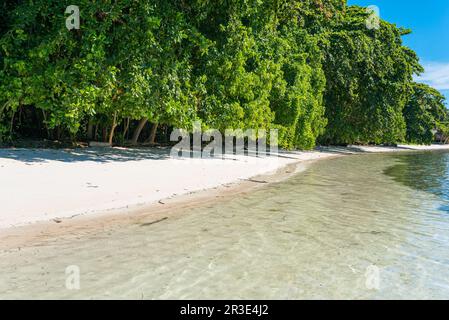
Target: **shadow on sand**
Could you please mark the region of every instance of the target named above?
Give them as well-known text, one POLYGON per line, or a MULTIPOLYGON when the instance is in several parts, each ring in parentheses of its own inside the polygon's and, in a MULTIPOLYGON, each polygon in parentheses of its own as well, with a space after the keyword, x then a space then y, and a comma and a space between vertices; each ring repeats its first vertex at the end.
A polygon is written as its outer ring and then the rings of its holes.
MULTIPOLYGON (((51 161, 70 162, 77 162, 90 161, 103 163, 110 162, 121 162, 145 160, 162 160, 170 158, 170 147, 162 147, 156 148, 103 148, 57 149, 21 149, 23 148, 0 149, 0 159, 10 159, 27 163, 31 163, 51 161)), ((329 147, 318 147, 313 151, 302 151, 305 152, 320 152, 340 154, 345 154, 366 153, 363 147, 355 146, 337 147, 339 146, 331 146, 329 147)), ((276 155, 281 158, 297 159, 298 151, 288 151, 280 150, 276 155)), ((259 157, 258 153, 246 150, 246 156, 255 157, 259 157)), ((383 149, 391 151, 391 147, 376 146, 380 153, 383 149)), ((410 148, 400 146, 395 149, 408 150, 414 150, 410 148)), ((231 155, 227 159, 233 160, 231 155)))
POLYGON ((122 148, 86 148, 84 149, 13 149, 0 149, 0 159, 11 159, 27 163, 52 161, 69 162, 81 162, 85 161, 102 162, 120 162, 146 160, 161 160, 169 158, 170 154, 170 148, 132 148, 128 149, 122 148))
MULTIPOLYGON (((10 159, 26 163, 36 163, 49 161, 70 162, 80 162, 89 161, 102 163, 113 162, 121 162, 147 160, 162 160, 170 158, 170 147, 149 148, 101 148, 67 149, 24 149, 20 148, 14 149, 0 149, 0 159, 10 159)), ((284 158, 295 158, 288 152, 280 151, 277 156, 284 158)), ((245 155, 251 157, 259 157, 256 152, 246 151, 245 155)), ((231 155, 224 156, 224 160, 237 160, 231 155)), ((203 159, 217 160, 222 158, 210 158, 206 157, 203 159)))
MULTIPOLYGON (((371 153, 374 151, 372 150, 369 151, 364 149, 364 146, 321 146, 316 148, 316 151, 339 154, 354 154, 367 153, 371 153)), ((410 147, 402 146, 394 146, 396 147, 388 146, 373 146, 376 150, 376 152, 390 151, 390 153, 394 147, 394 150, 406 150, 415 151, 417 150, 410 147)))

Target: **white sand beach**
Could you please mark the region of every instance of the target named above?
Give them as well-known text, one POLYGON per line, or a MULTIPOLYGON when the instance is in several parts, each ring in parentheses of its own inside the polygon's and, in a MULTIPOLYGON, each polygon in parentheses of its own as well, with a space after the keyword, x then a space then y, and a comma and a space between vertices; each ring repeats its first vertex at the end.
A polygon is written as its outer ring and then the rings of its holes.
POLYGON ((310 152, 280 152, 280 157, 234 157, 226 160, 200 159, 181 160, 170 158, 168 149, 127 149, 119 148, 97 149, 92 148, 68 150, 0 149, 0 229, 26 225, 40 221, 58 220, 77 216, 119 210, 129 211, 146 206, 171 197, 187 194, 228 184, 234 184, 256 176, 271 173, 289 164, 327 158, 347 154, 366 152, 390 152, 424 150, 449 150, 449 145, 435 145, 429 146, 369 147, 323 148, 310 152))

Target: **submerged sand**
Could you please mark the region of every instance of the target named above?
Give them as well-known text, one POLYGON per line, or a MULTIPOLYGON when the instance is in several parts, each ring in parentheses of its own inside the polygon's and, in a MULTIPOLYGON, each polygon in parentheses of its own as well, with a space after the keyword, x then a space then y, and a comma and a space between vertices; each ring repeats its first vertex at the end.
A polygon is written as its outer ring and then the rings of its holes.
MULTIPOLYGON (((54 150, 14 149, 0 149, 0 229, 27 225, 37 222, 52 221, 58 223, 64 219, 87 215, 140 210, 153 204, 165 204, 166 199, 241 182, 258 176, 272 173, 288 165, 348 154, 368 152, 389 152, 427 150, 449 150, 449 145, 433 145, 428 146, 370 147, 323 148, 310 152, 281 152, 275 157, 232 156, 224 160, 212 159, 176 159, 170 158, 168 149, 125 149, 121 148, 99 149, 54 150)), ((264 183, 255 179, 252 183, 264 183)))
POLYGON ((442 197, 419 187, 425 184, 434 191, 444 190, 444 173, 449 153, 421 154, 405 155, 359 155, 316 162, 305 171, 279 183, 271 183, 270 177, 276 178, 305 167, 303 162, 284 167, 275 175, 259 177, 233 185, 175 198, 147 208, 140 213, 117 214, 115 222, 110 211, 105 215, 87 215, 57 223, 38 223, 0 233, 0 298, 5 299, 303 299, 446 299, 449 295, 448 241, 449 220, 447 216, 448 200, 446 192, 442 197), (72 275, 79 274, 79 288, 73 288, 72 275))

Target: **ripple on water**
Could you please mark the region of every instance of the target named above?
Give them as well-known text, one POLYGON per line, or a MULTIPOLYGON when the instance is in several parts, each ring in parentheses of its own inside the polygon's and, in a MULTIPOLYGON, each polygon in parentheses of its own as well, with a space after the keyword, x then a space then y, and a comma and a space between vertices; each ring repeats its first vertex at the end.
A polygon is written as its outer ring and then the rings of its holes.
POLYGON ((68 236, 52 241, 44 246, 24 248, 20 251, 0 253, 0 298, 98 298, 215 299, 247 298, 252 299, 349 298, 449 298, 449 256, 446 248, 449 242, 448 191, 448 155, 441 153, 408 155, 383 155, 353 156, 317 162, 306 171, 286 181, 258 190, 247 196, 223 203, 192 209, 186 214, 143 227, 139 225, 122 226, 118 229, 80 238, 68 236), (65 268, 69 265, 78 265, 81 271, 81 289, 76 292, 65 289, 65 268))

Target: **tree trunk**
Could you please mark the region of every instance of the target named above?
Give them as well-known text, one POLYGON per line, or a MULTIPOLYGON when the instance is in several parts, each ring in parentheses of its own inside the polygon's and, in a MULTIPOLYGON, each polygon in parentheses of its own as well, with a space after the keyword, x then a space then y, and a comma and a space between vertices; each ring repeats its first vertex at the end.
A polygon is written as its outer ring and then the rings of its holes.
POLYGON ((129 116, 125 121, 125 125, 124 130, 123 137, 126 141, 128 139, 128 135, 130 120, 129 116))
POLYGON ((56 128, 56 140, 59 141, 61 140, 62 132, 61 128, 62 127, 58 126, 56 128))
POLYGON ((13 133, 14 127, 14 120, 16 112, 14 111, 13 110, 13 114, 11 118, 10 127, 10 136, 11 138, 13 133))
POLYGON ((158 126, 158 124, 156 121, 152 126, 150 133, 150 135, 146 142, 151 144, 155 144, 156 135, 158 126))
POLYGON ((93 121, 90 119, 88 123, 87 132, 87 138, 88 140, 92 140, 93 138, 93 130, 94 124, 93 126, 93 121))
POLYGON ((45 110, 42 110, 42 113, 44 121, 43 121, 47 134, 47 139, 51 139, 51 135, 50 130, 48 127, 47 118, 45 110))
POLYGON ((108 130, 105 125, 102 129, 102 142, 107 142, 108 132, 108 130))
POLYGON ((112 147, 114 133, 117 126, 117 115, 115 112, 111 128, 109 135, 109 145, 111 145, 112 147))
POLYGON ((131 142, 134 145, 136 145, 138 141, 139 137, 141 133, 141 132, 145 126, 148 121, 148 119, 146 118, 142 118, 139 123, 137 127, 134 132, 131 142))

